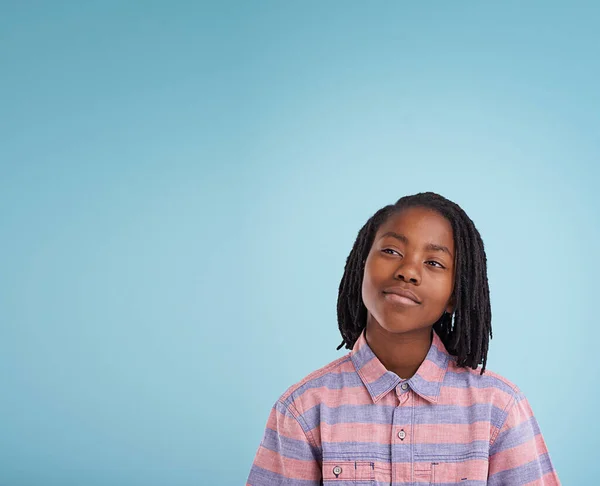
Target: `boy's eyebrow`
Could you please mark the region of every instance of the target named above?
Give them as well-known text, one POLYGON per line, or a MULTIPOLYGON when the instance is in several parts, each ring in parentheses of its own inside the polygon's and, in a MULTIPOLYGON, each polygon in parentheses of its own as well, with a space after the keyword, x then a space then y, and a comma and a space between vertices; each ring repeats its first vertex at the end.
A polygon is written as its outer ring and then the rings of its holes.
MULTIPOLYGON (((447 253, 452 258, 452 254, 446 246, 433 243, 430 243, 425 246, 425 250, 434 251, 441 251, 447 253)), ((393 231, 389 231, 382 235, 380 239, 389 236, 393 237, 406 244, 408 243, 408 239, 405 235, 397 233, 393 231)))

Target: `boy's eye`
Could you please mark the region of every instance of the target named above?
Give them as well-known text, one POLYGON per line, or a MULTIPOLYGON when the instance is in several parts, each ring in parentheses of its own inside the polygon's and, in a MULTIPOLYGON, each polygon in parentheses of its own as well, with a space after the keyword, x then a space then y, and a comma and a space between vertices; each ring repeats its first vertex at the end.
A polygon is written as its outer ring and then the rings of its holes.
MULTIPOLYGON (((425 263, 432 263, 436 265, 429 265, 437 268, 445 268, 443 265, 436 261, 428 261, 425 263)), ((388 252, 392 252, 398 254, 400 254, 394 250, 386 248, 381 250, 382 252, 386 252, 386 255, 391 253, 387 253, 388 252)))
POLYGON ((444 268, 443 265, 442 266, 439 262, 435 261, 430 261, 426 263, 434 263, 438 265, 438 268, 444 268))

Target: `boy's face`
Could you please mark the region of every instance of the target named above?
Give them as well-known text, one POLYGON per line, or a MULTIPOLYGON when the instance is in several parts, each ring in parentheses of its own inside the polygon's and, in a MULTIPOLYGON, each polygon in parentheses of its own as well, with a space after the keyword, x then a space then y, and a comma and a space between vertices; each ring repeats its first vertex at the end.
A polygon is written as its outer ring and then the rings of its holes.
POLYGON ((366 261, 362 286, 362 299, 368 311, 367 322, 374 320, 388 332, 403 333, 432 326, 445 311, 450 313, 454 310, 451 298, 454 287, 454 269, 455 254, 452 227, 446 219, 434 210, 421 207, 405 208, 399 213, 393 215, 378 229, 366 261), (419 303, 408 301, 394 294, 399 289, 404 289, 413 293, 419 303), (449 253, 438 249, 445 246, 449 253))

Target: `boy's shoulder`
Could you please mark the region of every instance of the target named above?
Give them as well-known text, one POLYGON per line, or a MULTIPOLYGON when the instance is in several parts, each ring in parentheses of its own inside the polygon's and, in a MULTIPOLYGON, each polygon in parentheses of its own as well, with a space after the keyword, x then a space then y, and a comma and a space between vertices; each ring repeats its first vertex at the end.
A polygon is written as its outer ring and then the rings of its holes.
POLYGON ((446 377, 450 386, 457 385, 461 387, 466 387, 475 392, 487 394, 503 402, 509 402, 518 397, 523 397, 523 392, 515 383, 504 376, 486 367, 485 371, 481 375, 481 364, 475 369, 461 367, 457 366, 455 360, 450 360, 446 377))
POLYGON ((303 378, 287 388, 279 398, 278 401, 287 404, 293 401, 300 396, 305 389, 323 386, 326 381, 331 384, 331 379, 335 380, 340 378, 342 373, 353 372, 355 369, 349 351, 347 354, 330 362, 323 366, 311 372, 303 378))

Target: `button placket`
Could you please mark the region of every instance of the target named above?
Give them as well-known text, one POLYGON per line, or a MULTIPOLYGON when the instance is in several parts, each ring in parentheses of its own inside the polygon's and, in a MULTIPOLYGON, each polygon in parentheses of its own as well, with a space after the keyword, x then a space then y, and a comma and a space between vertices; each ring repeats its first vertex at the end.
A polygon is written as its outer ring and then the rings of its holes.
POLYGON ((408 383, 405 382, 398 385, 397 384, 396 390, 396 394, 398 398, 400 405, 402 405, 408 399, 410 394, 409 391, 409 387, 408 383))

